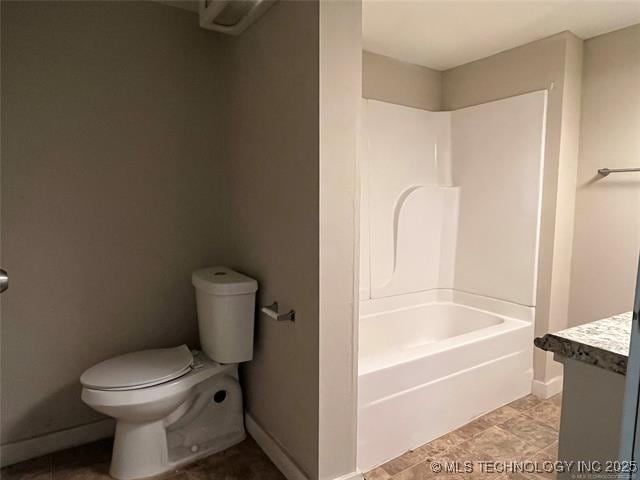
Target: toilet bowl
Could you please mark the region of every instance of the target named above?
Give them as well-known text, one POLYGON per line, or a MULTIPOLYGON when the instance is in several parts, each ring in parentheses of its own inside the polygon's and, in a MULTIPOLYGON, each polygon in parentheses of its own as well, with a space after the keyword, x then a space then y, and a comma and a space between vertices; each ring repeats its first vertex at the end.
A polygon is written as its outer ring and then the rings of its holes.
POLYGON ((97 411, 116 419, 116 428, 110 473, 115 478, 124 480, 145 477, 158 474, 227 448, 245 438, 241 391, 237 376, 237 364, 222 365, 209 360, 200 352, 190 352, 185 345, 171 349, 153 350, 136 353, 147 354, 144 359, 129 358, 133 368, 141 369, 142 360, 152 362, 155 355, 168 351, 179 351, 190 356, 192 363, 185 372, 162 383, 155 383, 153 377, 149 376, 149 385, 119 386, 112 381, 98 382, 93 375, 91 384, 87 380, 90 369, 83 376, 82 400, 97 411))
POLYGON ((116 427, 110 474, 116 479, 127 480, 156 475, 230 447, 245 438, 241 389, 238 379, 238 362, 250 360, 253 353, 253 322, 256 281, 224 267, 214 267, 194 272, 192 281, 196 287, 201 343, 204 351, 190 350, 186 345, 130 353, 101 362, 84 372, 80 380, 83 386, 81 399, 95 410, 116 419, 116 427))

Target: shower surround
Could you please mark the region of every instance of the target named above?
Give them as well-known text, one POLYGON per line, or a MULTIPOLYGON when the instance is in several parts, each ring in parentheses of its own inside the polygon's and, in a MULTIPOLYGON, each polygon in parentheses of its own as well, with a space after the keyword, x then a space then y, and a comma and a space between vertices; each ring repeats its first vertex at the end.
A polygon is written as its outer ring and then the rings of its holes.
POLYGON ((442 435, 483 414, 531 392, 532 350, 547 93, 540 91, 451 112, 432 112, 364 99, 361 141, 361 170, 362 180, 359 362, 358 466, 362 472, 442 435))

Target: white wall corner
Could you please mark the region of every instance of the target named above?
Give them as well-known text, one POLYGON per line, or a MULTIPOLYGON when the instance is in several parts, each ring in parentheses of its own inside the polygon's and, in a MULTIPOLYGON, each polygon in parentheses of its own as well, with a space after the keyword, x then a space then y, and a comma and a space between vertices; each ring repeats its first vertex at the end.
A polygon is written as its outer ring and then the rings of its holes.
POLYGON ((537 397, 541 399, 547 399, 561 392, 563 387, 563 377, 561 374, 546 381, 537 380, 533 380, 532 385, 532 394, 537 397))
POLYGON ((357 150, 358 118, 362 94, 362 70, 361 1, 344 2, 320 2, 319 75, 319 199, 320 218, 319 233, 319 383, 318 470, 313 476, 323 480, 332 480, 356 469, 357 421, 357 368, 358 258, 359 254, 358 233, 359 211, 357 150))
POLYGON ((50 433, 40 436, 7 444, 0 446, 0 466, 3 467, 58 451, 92 442, 105 438, 113 436, 115 429, 115 422, 111 419, 105 419, 100 421, 50 433))

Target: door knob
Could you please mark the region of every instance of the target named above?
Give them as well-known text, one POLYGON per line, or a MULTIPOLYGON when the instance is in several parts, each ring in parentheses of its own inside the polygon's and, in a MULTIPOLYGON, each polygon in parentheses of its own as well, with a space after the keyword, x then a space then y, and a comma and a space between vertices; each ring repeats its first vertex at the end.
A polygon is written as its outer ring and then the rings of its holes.
POLYGON ((9 279, 8 274, 4 269, 0 269, 0 293, 1 293, 8 289, 9 283, 9 279))

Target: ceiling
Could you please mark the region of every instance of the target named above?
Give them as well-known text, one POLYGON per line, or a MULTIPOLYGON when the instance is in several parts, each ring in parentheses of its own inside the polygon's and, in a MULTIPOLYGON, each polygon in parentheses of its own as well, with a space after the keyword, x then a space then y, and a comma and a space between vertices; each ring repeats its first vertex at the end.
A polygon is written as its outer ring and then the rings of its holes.
POLYGON ((363 42, 365 50, 439 70, 444 70, 567 30, 581 38, 585 39, 635 24, 640 22, 640 0, 541 0, 537 1, 523 0, 496 1, 492 0, 363 0, 363 42))

